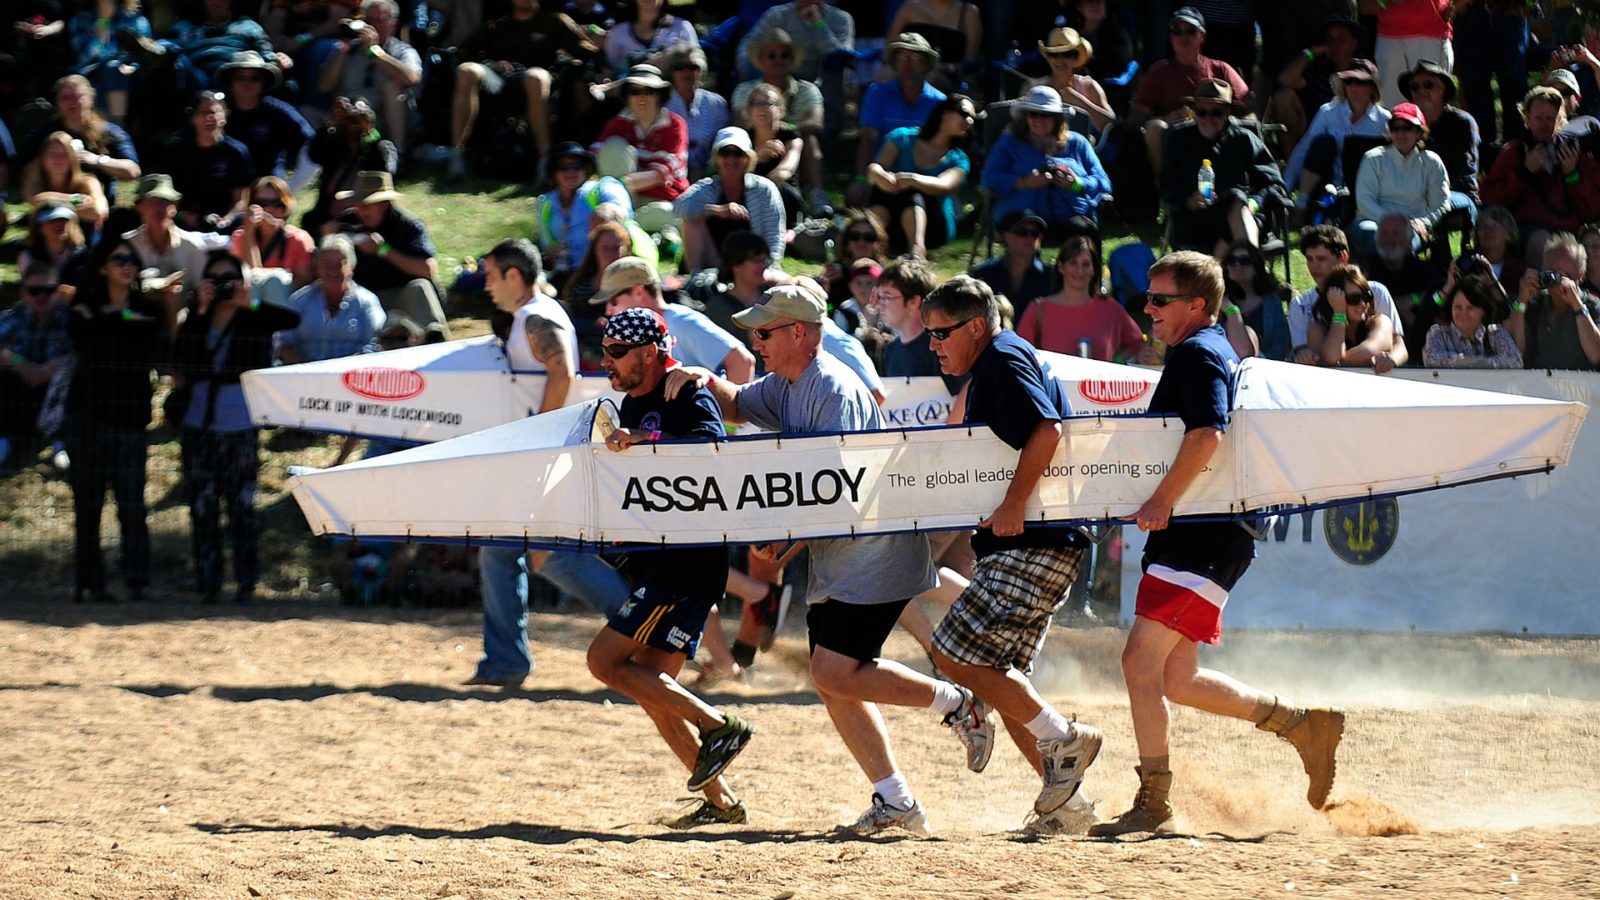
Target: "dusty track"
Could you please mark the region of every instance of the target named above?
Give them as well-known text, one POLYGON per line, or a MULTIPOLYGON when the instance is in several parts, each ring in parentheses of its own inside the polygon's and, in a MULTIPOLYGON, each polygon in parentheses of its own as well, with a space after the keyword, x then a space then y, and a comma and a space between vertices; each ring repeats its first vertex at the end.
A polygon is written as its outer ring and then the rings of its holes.
MULTIPOLYGON (((13 602, 0 608, 0 897, 277 897, 856 896, 1369 896, 1390 891, 1443 896, 1600 896, 1600 783, 1600 642, 1475 638, 1237 635, 1217 658, 1233 672, 1351 712, 1332 812, 1308 809, 1292 749, 1244 724, 1179 711, 1175 718, 1176 799, 1192 835, 1143 841, 1024 840, 1014 833, 1037 787, 1014 749, 1002 745, 982 776, 960 767, 958 747, 925 710, 887 711, 901 763, 934 822, 938 840, 843 841, 827 832, 864 808, 868 792, 795 664, 802 649, 786 642, 753 681, 714 692, 757 725, 758 737, 729 773, 754 813, 750 825, 681 835, 652 823, 679 810, 684 776, 636 709, 590 680, 581 654, 597 618, 536 616, 538 669, 524 693, 458 687, 478 654, 477 617, 457 612, 351 616, 309 605, 230 615, 179 606, 61 610, 13 602)), ((1116 631, 1057 631, 1045 677, 1059 705, 1106 729, 1106 750, 1085 783, 1104 815, 1118 812, 1134 790, 1131 732, 1115 679, 1116 631)), ((892 654, 915 660, 913 645, 897 636, 892 654)))

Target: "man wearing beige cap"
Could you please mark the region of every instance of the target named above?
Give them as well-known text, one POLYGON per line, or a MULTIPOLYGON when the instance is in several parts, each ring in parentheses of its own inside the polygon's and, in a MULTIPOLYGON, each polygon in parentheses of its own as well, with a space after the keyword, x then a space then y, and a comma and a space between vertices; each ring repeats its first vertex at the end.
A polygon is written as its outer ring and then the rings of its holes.
MULTIPOLYGON (((926 707, 943 715, 967 750, 968 766, 978 772, 987 764, 992 741, 985 706, 963 688, 937 681, 880 656, 884 642, 910 598, 937 585, 926 536, 901 534, 811 541, 807 620, 811 650, 810 674, 837 730, 873 786, 872 806, 848 829, 865 836, 896 828, 928 835, 927 819, 895 761, 877 703, 926 707)), ((767 291, 762 302, 736 314, 733 321, 753 334, 755 350, 765 362, 767 374, 748 385, 736 386, 703 369, 681 367, 668 375, 667 395, 708 386, 729 422, 747 422, 786 434, 833 434, 882 428, 883 419, 867 387, 846 367, 821 349, 825 304, 816 293, 795 285, 779 285, 767 291)))
POLYGON ((723 376, 735 384, 748 383, 754 375, 754 358, 740 340, 722 329, 701 313, 684 305, 665 303, 660 280, 655 266, 647 260, 637 257, 624 257, 610 264, 603 274, 597 294, 589 303, 603 307, 608 318, 630 308, 645 308, 658 313, 667 324, 672 340, 671 353, 683 364, 721 372, 723 376))

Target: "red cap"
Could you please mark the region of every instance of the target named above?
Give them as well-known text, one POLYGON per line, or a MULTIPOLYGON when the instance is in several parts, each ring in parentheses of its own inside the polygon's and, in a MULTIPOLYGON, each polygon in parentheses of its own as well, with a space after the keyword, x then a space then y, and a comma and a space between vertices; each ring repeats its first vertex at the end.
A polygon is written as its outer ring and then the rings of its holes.
POLYGON ((1425 120, 1420 110, 1414 103, 1405 102, 1397 105, 1391 110, 1392 119, 1408 122, 1421 128, 1426 126, 1425 120))

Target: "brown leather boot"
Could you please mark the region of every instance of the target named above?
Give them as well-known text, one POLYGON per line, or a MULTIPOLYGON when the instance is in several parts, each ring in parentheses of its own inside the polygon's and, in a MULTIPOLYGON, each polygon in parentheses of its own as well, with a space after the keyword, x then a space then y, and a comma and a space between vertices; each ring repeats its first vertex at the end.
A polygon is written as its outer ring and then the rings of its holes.
POLYGON ((1140 787, 1132 806, 1128 811, 1114 819, 1094 825, 1089 830, 1089 836, 1105 837, 1145 832, 1154 833, 1171 833, 1175 828, 1173 811, 1168 800, 1173 776, 1171 772, 1145 772, 1142 767, 1135 766, 1140 778, 1140 787))
POLYGON ((1326 806, 1336 773, 1336 751, 1344 729, 1345 716, 1342 710, 1325 708, 1303 709, 1291 706, 1274 697, 1276 705, 1267 719, 1257 725, 1259 729, 1275 733, 1295 747, 1309 779, 1307 800, 1314 809, 1322 809, 1326 806))

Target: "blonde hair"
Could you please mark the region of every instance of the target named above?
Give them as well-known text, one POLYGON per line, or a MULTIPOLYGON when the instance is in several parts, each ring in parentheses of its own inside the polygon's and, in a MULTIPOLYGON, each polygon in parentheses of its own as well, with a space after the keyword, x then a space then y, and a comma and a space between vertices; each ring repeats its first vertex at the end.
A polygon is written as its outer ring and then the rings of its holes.
POLYGON ((1214 317, 1218 314, 1225 289, 1225 283, 1221 266, 1213 256, 1193 251, 1176 251, 1161 258, 1147 271, 1151 279, 1164 274, 1170 274, 1179 293, 1205 299, 1207 314, 1214 317))
POLYGON ((40 144, 39 151, 23 172, 22 184, 24 196, 29 197, 42 191, 54 191, 83 193, 77 189, 86 177, 76 153, 71 146, 73 139, 67 132, 58 130, 50 133, 40 144), (67 152, 69 172, 65 185, 50 184, 45 166, 45 152, 51 144, 59 145, 67 152))
POLYGON ((746 99, 745 107, 747 115, 750 108, 759 97, 768 97, 776 102, 778 112, 775 118, 775 126, 781 124, 786 114, 786 103, 783 94, 774 86, 763 82, 754 87, 746 99))

